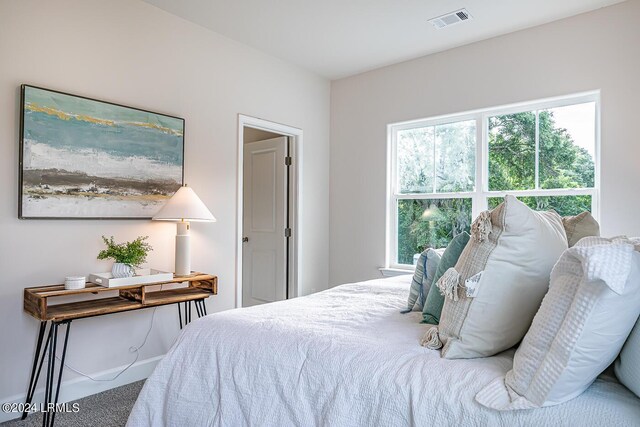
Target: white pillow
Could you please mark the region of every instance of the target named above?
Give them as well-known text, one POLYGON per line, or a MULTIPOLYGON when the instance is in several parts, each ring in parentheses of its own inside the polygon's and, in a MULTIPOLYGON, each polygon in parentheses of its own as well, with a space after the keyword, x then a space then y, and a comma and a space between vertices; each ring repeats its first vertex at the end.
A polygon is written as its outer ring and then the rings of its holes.
POLYGON ((428 329, 422 342, 426 347, 434 349, 443 346, 442 355, 446 358, 471 358, 492 356, 517 344, 525 335, 548 288, 549 276, 554 264, 567 247, 567 241, 561 217, 555 211, 537 212, 532 210, 513 196, 506 196, 504 202, 491 211, 483 212, 473 224, 471 239, 463 251, 455 267, 447 271, 437 284, 446 297, 439 326, 428 329))
POLYGON ((619 357, 615 364, 615 373, 620 382, 623 384, 640 398, 640 321, 639 319, 623 347, 619 357))
POLYGON ((551 286, 530 328, 514 356, 513 368, 503 377, 496 379, 476 395, 476 400, 484 406, 500 410, 526 409, 559 404, 578 396, 615 360, 640 313, 640 255, 626 238, 607 239, 596 237, 586 237, 564 253, 554 268, 551 277, 551 286))

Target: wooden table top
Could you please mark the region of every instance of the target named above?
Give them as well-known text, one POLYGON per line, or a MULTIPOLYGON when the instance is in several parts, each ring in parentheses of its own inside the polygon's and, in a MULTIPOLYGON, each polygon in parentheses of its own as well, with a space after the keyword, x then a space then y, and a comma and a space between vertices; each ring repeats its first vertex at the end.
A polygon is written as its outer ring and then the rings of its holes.
POLYGON ((208 298, 209 296, 217 294, 217 276, 202 273, 194 273, 188 276, 174 276, 173 280, 143 284, 132 285, 108 288, 88 282, 83 289, 66 290, 62 284, 24 288, 24 309, 35 318, 42 321, 52 320, 56 322, 96 316, 113 313, 140 309, 208 298), (50 304, 50 299, 68 296, 90 296, 110 291, 119 292, 119 296, 104 298, 96 298, 58 304, 50 304), (148 292, 147 288, 162 285, 186 283, 190 285, 187 287, 175 288, 148 292))

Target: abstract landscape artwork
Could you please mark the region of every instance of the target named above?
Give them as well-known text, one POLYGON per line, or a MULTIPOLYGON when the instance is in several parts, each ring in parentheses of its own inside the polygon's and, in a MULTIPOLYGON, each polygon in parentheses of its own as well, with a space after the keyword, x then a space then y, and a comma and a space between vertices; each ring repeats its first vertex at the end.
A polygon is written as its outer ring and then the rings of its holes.
POLYGON ((184 119, 26 85, 22 89, 19 218, 151 218, 183 183, 184 145, 184 119))

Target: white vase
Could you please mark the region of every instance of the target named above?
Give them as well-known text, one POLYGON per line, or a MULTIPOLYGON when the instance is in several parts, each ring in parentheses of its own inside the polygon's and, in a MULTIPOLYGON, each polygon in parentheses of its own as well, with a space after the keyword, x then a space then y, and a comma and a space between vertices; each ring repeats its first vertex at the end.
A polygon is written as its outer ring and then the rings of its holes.
POLYGON ((115 278, 120 278, 131 277, 135 274, 134 270, 130 265, 122 263, 114 263, 112 267, 112 276, 115 278))

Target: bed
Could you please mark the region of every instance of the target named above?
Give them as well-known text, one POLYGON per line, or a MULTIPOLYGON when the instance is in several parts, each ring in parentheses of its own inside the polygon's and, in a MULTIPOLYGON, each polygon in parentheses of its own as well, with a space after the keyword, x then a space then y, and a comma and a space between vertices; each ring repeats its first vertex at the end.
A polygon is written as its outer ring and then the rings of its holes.
POLYGON ((499 412, 485 408, 475 401, 476 393, 495 378, 505 374, 512 364, 513 349, 490 358, 466 360, 442 360, 438 351, 429 350, 418 345, 426 326, 419 324, 421 313, 399 314, 406 304, 411 275, 339 286, 316 294, 280 302, 212 314, 190 324, 145 383, 128 421, 128 426, 357 426, 451 425, 462 426, 596 426, 640 426, 640 400, 610 375, 604 374, 581 396, 563 405, 526 411, 499 412))

